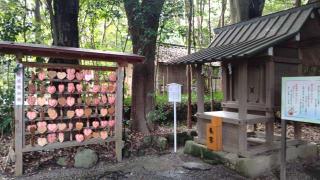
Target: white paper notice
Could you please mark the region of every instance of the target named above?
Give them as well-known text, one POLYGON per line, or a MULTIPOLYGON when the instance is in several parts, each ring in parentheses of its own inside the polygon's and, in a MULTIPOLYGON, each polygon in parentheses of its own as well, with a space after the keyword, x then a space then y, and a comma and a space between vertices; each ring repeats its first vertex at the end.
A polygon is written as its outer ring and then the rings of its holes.
POLYGON ((306 122, 316 123, 320 123, 320 77, 290 77, 286 78, 283 78, 282 83, 282 104, 281 111, 282 119, 306 122))
POLYGON ((23 95, 23 71, 22 64, 19 64, 19 69, 16 73, 15 82, 15 105, 23 105, 24 98, 23 95))
POLYGON ((170 84, 168 84, 168 90, 169 102, 181 102, 181 86, 180 84, 172 83, 170 84))

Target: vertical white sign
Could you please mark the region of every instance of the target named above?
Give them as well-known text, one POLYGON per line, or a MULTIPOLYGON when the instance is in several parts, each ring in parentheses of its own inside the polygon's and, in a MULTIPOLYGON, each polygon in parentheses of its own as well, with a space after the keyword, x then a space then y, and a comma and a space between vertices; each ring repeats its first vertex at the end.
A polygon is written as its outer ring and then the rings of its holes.
POLYGON ((172 84, 168 84, 168 90, 169 102, 173 102, 174 108, 174 152, 178 151, 177 150, 177 129, 176 112, 176 104, 177 102, 181 102, 181 85, 176 83, 170 83, 172 84))
POLYGON ((169 102, 181 102, 181 85, 176 83, 170 83, 172 84, 168 84, 168 90, 169 102))
POLYGON ((23 79, 24 75, 23 66, 22 64, 18 64, 17 66, 18 70, 16 73, 15 80, 15 103, 16 107, 18 105, 23 105, 24 99, 23 94, 23 90, 24 86, 23 85, 24 81, 23 79))

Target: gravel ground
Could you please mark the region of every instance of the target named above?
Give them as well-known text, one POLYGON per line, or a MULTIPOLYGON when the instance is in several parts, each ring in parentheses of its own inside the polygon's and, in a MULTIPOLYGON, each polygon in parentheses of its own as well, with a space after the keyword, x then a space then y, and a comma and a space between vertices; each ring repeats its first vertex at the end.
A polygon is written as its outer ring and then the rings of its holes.
MULTIPOLYGON (((210 170, 189 170, 182 167, 183 163, 188 162, 194 162, 205 163, 199 159, 182 153, 181 148, 177 154, 153 155, 144 156, 127 159, 120 163, 111 163, 99 162, 98 165, 90 169, 65 168, 47 169, 41 169, 35 174, 20 177, 16 179, 30 179, 34 180, 47 179, 62 179, 66 180, 71 179, 90 179, 88 180, 103 179, 132 179, 163 180, 161 179, 168 180, 174 179, 181 180, 207 180, 224 179, 228 180, 231 179, 237 180, 248 179, 227 168, 222 165, 210 165, 210 170)), ((288 164, 288 168, 287 179, 293 180, 310 179, 320 179, 320 164, 318 160, 314 163, 297 161, 288 164)), ((265 180, 274 179, 278 179, 279 175, 279 170, 275 170, 256 179, 267 179, 265 180)), ((1 177, 5 179, 11 179, 9 178, 1 177)))
POLYGON ((222 165, 217 165, 211 166, 211 169, 207 170, 188 170, 182 167, 184 162, 203 162, 197 158, 185 155, 180 151, 176 154, 154 155, 143 156, 130 159, 125 159, 123 162, 114 164, 110 163, 99 162, 98 165, 90 169, 65 168, 51 169, 53 170, 44 169, 38 170, 36 174, 20 177, 16 179, 30 179, 34 180, 47 179, 101 179, 150 179, 154 180, 169 179, 181 179, 185 180, 200 179, 208 179, 212 180, 217 179, 247 179, 226 168, 222 165))

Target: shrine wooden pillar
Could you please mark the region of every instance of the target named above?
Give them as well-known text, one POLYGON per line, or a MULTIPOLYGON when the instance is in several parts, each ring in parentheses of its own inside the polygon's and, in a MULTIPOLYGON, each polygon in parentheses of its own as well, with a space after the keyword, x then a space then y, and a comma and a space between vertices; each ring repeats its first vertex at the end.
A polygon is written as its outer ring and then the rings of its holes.
MULTIPOLYGON (((200 64, 198 64, 195 68, 196 79, 197 91, 197 114, 200 114, 204 112, 204 83, 205 85, 204 79, 201 74, 202 69, 202 65, 200 64)), ((197 141, 198 139, 198 143, 203 144, 205 143, 206 135, 206 122, 198 119, 197 124, 197 128, 198 136, 197 141)))
POLYGON ((274 136, 274 115, 273 111, 274 101, 274 82, 275 78, 274 75, 275 71, 274 62, 272 58, 268 61, 266 63, 266 107, 268 108, 266 112, 266 118, 269 120, 265 123, 266 129, 266 142, 270 144, 271 143, 273 142, 274 136))
POLYGON ((247 64, 248 64, 247 60, 245 60, 239 64, 239 68, 238 81, 239 87, 238 92, 239 98, 239 107, 238 111, 239 119, 243 121, 240 122, 242 122, 239 126, 238 132, 239 138, 239 151, 240 153, 248 151, 247 150, 247 124, 243 122, 245 121, 247 117, 247 102, 248 96, 247 98, 248 80, 248 73, 247 68, 248 70, 247 64))

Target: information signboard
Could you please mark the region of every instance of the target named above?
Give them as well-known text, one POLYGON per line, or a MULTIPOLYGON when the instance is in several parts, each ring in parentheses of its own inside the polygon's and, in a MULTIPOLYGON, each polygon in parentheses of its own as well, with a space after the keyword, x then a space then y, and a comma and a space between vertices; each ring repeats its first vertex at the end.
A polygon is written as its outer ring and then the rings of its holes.
POLYGON ((168 84, 168 90, 169 102, 181 102, 181 85, 176 83, 170 83, 172 84, 168 84))
POLYGON ((174 108, 174 152, 177 152, 177 128, 176 111, 176 104, 177 102, 181 102, 181 87, 182 85, 175 83, 170 83, 172 84, 168 84, 168 90, 169 102, 173 102, 174 108))
POLYGON ((320 124, 320 76, 314 77, 282 77, 282 84, 281 117, 284 120, 289 120, 303 122, 315 123, 320 124))

